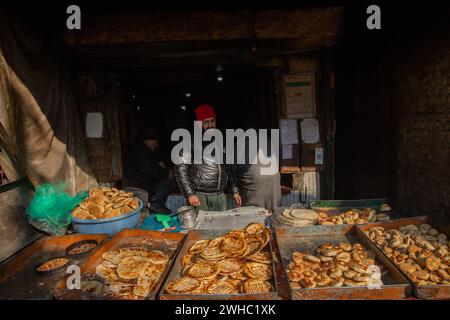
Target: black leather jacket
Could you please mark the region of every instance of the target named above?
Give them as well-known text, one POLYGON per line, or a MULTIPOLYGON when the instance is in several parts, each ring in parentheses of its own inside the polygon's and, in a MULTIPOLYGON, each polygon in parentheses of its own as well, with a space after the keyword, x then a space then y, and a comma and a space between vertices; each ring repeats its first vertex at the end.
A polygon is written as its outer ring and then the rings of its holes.
POLYGON ((233 193, 238 192, 233 174, 232 173, 233 167, 229 165, 219 164, 212 162, 201 161, 203 162, 200 164, 189 164, 183 163, 175 166, 175 176, 181 191, 186 198, 199 192, 202 193, 220 193, 225 192, 225 189, 233 193))

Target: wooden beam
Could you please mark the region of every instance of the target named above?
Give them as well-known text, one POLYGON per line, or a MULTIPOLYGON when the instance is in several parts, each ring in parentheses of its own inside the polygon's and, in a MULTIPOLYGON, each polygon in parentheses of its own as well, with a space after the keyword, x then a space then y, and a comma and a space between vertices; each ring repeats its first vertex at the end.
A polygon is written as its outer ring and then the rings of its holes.
POLYGON ((338 36, 342 27, 343 13, 343 7, 323 7, 308 9, 268 11, 247 11, 219 12, 215 11, 207 12, 200 11, 194 12, 170 12, 127 14, 109 14, 111 15, 84 17, 82 29, 73 31, 67 30, 64 35, 64 41, 67 46, 98 44, 142 43, 164 41, 228 40, 251 39, 293 39, 314 36, 318 37, 327 36, 338 36))
POLYGON ((110 44, 143 42, 166 41, 206 40, 223 39, 247 39, 252 36, 251 12, 161 12, 156 13, 118 14, 112 14, 96 17, 85 17, 81 30, 72 31, 68 30, 64 35, 65 43, 69 45, 82 44, 110 44))
POLYGON ((337 43, 337 38, 330 36, 323 37, 305 37, 301 39, 274 39, 258 40, 253 43, 255 50, 251 50, 252 44, 249 40, 237 41, 203 41, 205 50, 200 50, 201 45, 196 41, 194 46, 190 50, 188 42, 180 46, 170 46, 170 41, 161 46, 150 44, 146 45, 142 44, 131 45, 127 44, 109 45, 96 45, 76 46, 65 49, 65 58, 74 65, 78 64, 82 67, 105 68, 136 68, 156 66, 177 66, 227 64, 250 64, 265 65, 268 60, 278 59, 274 66, 284 65, 279 59, 285 56, 334 47, 337 43))
POLYGON ((131 58, 173 58, 218 55, 228 55, 237 54, 244 50, 250 50, 251 44, 249 40, 223 40, 197 41, 180 41, 158 42, 134 43, 100 44, 75 45, 63 48, 68 55, 95 58, 107 57, 108 58, 120 57, 131 58))
POLYGON ((216 55, 218 56, 196 57, 183 57, 168 59, 170 58, 143 58, 137 59, 115 58, 101 58, 87 59, 85 58, 76 60, 71 62, 71 67, 79 69, 96 69, 100 68, 107 69, 119 69, 128 68, 132 69, 135 68, 173 66, 190 66, 195 65, 200 66, 204 65, 227 64, 238 64, 242 63, 241 57, 237 55, 235 56, 224 56, 216 55))
POLYGON ((276 11, 258 12, 256 16, 255 33, 257 39, 272 39, 289 38, 291 39, 309 37, 330 36, 337 36, 341 33, 343 25, 343 19, 344 9, 341 7, 326 7, 322 8, 316 8, 296 10, 284 10, 276 11))

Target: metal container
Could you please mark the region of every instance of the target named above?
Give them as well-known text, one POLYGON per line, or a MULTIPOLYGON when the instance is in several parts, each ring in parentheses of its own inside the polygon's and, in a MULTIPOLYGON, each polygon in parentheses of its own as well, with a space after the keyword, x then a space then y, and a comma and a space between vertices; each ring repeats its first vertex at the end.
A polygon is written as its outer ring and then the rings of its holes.
POLYGON ((312 200, 308 201, 308 205, 311 209, 316 210, 327 210, 336 211, 340 213, 342 211, 353 209, 353 208, 358 209, 370 208, 374 209, 378 211, 380 205, 386 202, 386 199, 382 198, 376 199, 366 199, 344 200, 312 200))
POLYGON ((35 266, 35 270, 38 275, 45 276, 49 276, 53 274, 57 273, 67 268, 67 266, 70 262, 70 258, 67 256, 57 256, 53 257, 47 258, 41 261, 35 266), (68 261, 62 265, 50 270, 41 271, 40 272, 38 268, 42 266, 43 264, 56 259, 64 259, 68 261))
MULTIPOLYGON (((360 233, 364 237, 373 244, 377 251, 388 259, 390 260, 378 246, 374 243, 366 236, 364 232, 371 228, 376 227, 382 227, 388 230, 393 229, 397 229, 402 226, 410 225, 414 225, 418 226, 425 223, 429 224, 440 232, 445 234, 449 237, 449 231, 440 226, 434 225, 429 218, 430 217, 424 216, 417 216, 419 217, 404 218, 391 221, 382 222, 376 223, 370 225, 366 225, 358 226, 357 228, 360 233)), ((417 298, 430 300, 441 299, 450 299, 450 285, 434 285, 418 286, 413 284, 413 288, 414 294, 417 298)), ((413 282, 408 278, 407 274, 399 270, 411 283, 413 282)))
POLYGON ((308 207, 317 212, 326 212, 329 216, 333 216, 338 215, 348 210, 353 209, 361 209, 370 208, 374 209, 378 213, 383 213, 388 215, 392 219, 397 219, 402 217, 402 215, 394 210, 386 211, 380 211, 379 209, 381 204, 386 203, 387 199, 381 198, 379 199, 366 199, 344 200, 320 200, 308 201, 308 207))
POLYGON ((385 267, 390 272, 382 278, 384 285, 379 289, 364 287, 341 287, 337 288, 329 287, 322 287, 306 289, 293 289, 289 286, 292 300, 349 300, 402 299, 411 296, 411 285, 401 272, 396 268, 394 264, 376 249, 374 244, 365 237, 361 236, 360 232, 352 225, 347 225, 343 226, 318 226, 304 227, 300 229, 296 228, 275 228, 276 237, 283 265, 285 271, 291 259, 293 251, 313 253, 321 245, 328 242, 334 244, 338 244, 341 242, 360 243, 367 248, 375 252, 377 262, 385 267))
MULTIPOLYGON (((103 253, 110 251, 116 250, 122 247, 133 246, 143 246, 150 250, 159 250, 169 255, 170 259, 163 273, 154 288, 145 299, 155 299, 160 287, 172 265, 176 255, 184 241, 185 235, 180 233, 169 233, 153 231, 130 229, 125 229, 106 242, 100 247, 80 267, 81 275, 95 274, 96 267, 102 260, 103 253)), ((54 291, 55 298, 61 300, 111 300, 113 298, 81 291, 82 290, 69 290, 66 286, 66 278, 59 280, 54 291)))
POLYGON ((68 257, 72 259, 82 258, 82 257, 86 256, 92 251, 96 249, 98 245, 97 241, 92 239, 86 239, 88 240, 83 240, 73 244, 71 246, 67 247, 65 252, 68 257), (85 244, 94 244, 95 246, 88 250, 84 252, 80 253, 76 253, 76 254, 70 252, 74 249, 79 247, 80 246, 84 245, 85 244))
POLYGON ((143 202, 139 199, 139 207, 135 210, 127 214, 120 215, 116 217, 103 219, 89 219, 85 220, 72 217, 72 225, 75 231, 79 233, 96 234, 102 234, 106 233, 110 235, 114 235, 124 229, 130 228, 134 228, 138 224, 140 217, 140 213, 143 207, 143 202))
MULTIPOLYGON (((53 299, 53 290, 57 282, 66 275, 64 269, 44 277, 35 271, 36 266, 45 259, 60 256, 64 256, 67 248, 73 244, 85 240, 94 240, 100 244, 108 237, 104 234, 100 235, 76 234, 71 235, 59 236, 45 236, 25 248, 5 262, 0 269, 0 300, 5 299, 53 299)), ((68 265, 79 264, 86 259, 88 255, 74 259, 72 258, 68 265)), ((98 247, 89 253, 91 255, 98 247)))
MULTIPOLYGON (((358 199, 356 200, 313 200, 308 201, 308 207, 318 213, 323 212, 331 217, 336 216, 350 209, 358 209, 362 210, 366 208, 372 208, 378 213, 383 213, 388 215, 392 219, 402 218, 402 215, 393 210, 387 212, 379 210, 380 205, 386 202, 386 199, 358 199)), ((271 218, 274 226, 281 228, 297 228, 312 227, 313 223, 302 226, 298 226, 288 225, 282 221, 279 218, 283 211, 288 208, 295 208, 296 204, 290 207, 281 207, 275 208, 275 211, 271 218)), ((348 226, 347 224, 337 225, 338 226, 348 226)), ((317 222, 313 225, 318 225, 317 222)))
POLYGON ((197 222, 197 216, 194 210, 191 206, 184 206, 180 208, 177 211, 179 215, 179 220, 181 224, 184 229, 191 229, 195 227, 197 222))
MULTIPOLYGON (((162 300, 279 300, 277 277, 273 259, 272 260, 272 267, 273 277, 271 283, 275 291, 261 294, 239 294, 225 295, 203 294, 195 295, 197 294, 169 294, 164 292, 164 289, 170 281, 180 277, 180 273, 182 269, 181 261, 184 256, 188 254, 188 250, 194 242, 204 239, 212 239, 224 235, 230 231, 228 230, 190 230, 184 243, 175 260, 172 268, 161 289, 158 297, 162 300)), ((271 240, 268 245, 272 255, 272 251, 271 240)))

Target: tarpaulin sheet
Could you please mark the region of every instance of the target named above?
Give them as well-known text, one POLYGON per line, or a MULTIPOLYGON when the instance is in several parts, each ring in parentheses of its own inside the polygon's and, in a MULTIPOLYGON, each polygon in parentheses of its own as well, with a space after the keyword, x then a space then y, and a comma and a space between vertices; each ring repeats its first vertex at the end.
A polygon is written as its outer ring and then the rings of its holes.
POLYGON ((49 48, 47 38, 35 28, 27 27, 8 13, 0 12, 0 122, 6 130, 9 141, 15 150, 17 158, 25 173, 33 183, 38 184, 46 182, 56 183, 62 180, 66 181, 70 193, 88 188, 96 184, 94 177, 87 158, 84 136, 68 75, 58 55, 49 48))

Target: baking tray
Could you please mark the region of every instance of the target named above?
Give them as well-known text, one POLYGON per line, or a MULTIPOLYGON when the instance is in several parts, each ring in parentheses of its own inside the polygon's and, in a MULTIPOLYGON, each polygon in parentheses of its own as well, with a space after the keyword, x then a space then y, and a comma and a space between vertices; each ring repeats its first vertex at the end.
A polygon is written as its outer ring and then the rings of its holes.
POLYGON ((366 208, 370 208, 374 209, 378 213, 384 213, 388 215, 391 219, 397 219, 403 217, 400 213, 394 210, 387 211, 383 212, 379 211, 380 204, 386 203, 387 200, 384 198, 379 198, 377 199, 366 199, 344 200, 313 200, 308 201, 308 207, 318 212, 322 211, 326 213, 331 216, 337 215, 351 209, 358 209, 362 210, 366 208))
MULTIPOLYGON (((154 288, 145 299, 151 300, 155 299, 159 290, 160 286, 170 269, 173 262, 174 258, 179 250, 186 234, 178 233, 166 233, 162 232, 133 229, 124 229, 106 242, 80 266, 81 276, 84 274, 95 274, 95 268, 102 260, 102 254, 108 251, 116 250, 122 247, 131 246, 143 246, 150 250, 159 250, 169 255, 170 259, 165 271, 161 276, 160 279, 154 288)), ((120 299, 90 293, 79 290, 69 290, 66 286, 66 277, 58 282, 55 288, 54 293, 55 298, 61 300, 105 300, 120 299)))
MULTIPOLYGON (((261 294, 235 294, 231 295, 195 294, 168 294, 164 292, 164 289, 170 281, 180 277, 180 273, 182 269, 181 264, 182 257, 188 254, 188 250, 193 243, 199 240, 206 239, 212 239, 224 235, 230 231, 228 230, 190 230, 184 243, 176 258, 173 266, 164 284, 158 297, 162 300, 279 300, 277 277, 273 259, 272 260, 272 266, 273 278, 271 281, 275 291, 261 294)), ((271 241, 268 243, 269 249, 272 257, 272 246, 271 241)))
MULTIPOLYGON (((369 225, 362 225, 357 227, 362 236, 364 236, 367 240, 372 242, 376 248, 377 251, 384 255, 385 255, 383 251, 376 246, 363 232, 371 228, 381 226, 387 230, 399 228, 399 227, 409 225, 415 225, 417 226, 425 223, 429 224, 440 232, 445 234, 449 237, 449 232, 444 228, 437 225, 433 225, 429 217, 425 216, 417 216, 419 217, 404 218, 391 221, 382 222, 376 223, 369 225)), ((432 300, 439 299, 450 299, 450 285, 434 285, 418 286, 413 284, 413 288, 414 294, 417 298, 422 299, 432 300)), ((411 282, 406 274, 399 270, 411 282)), ((390 260, 386 255, 385 257, 390 260)))
MULTIPOLYGON (((324 212, 331 216, 336 216, 350 209, 358 209, 362 210, 368 208, 375 209, 377 214, 382 213, 387 214, 391 220, 404 217, 401 214, 394 210, 383 212, 379 211, 379 206, 384 203, 386 203, 386 199, 381 198, 379 199, 369 199, 347 200, 313 200, 308 201, 308 208, 309 208, 317 212, 324 212)), ((293 206, 289 207, 277 207, 271 217, 272 224, 276 227, 283 228, 299 228, 317 226, 321 225, 291 226, 285 225, 279 222, 277 217, 286 209, 292 208, 293 206)), ((336 226, 347 226, 346 224, 336 226)))
POLYGON ((382 204, 386 202, 386 198, 379 198, 375 199, 366 199, 344 200, 309 200, 308 205, 311 209, 316 210, 324 210, 337 211, 339 214, 343 211, 353 209, 353 208, 358 209, 371 208, 377 210, 380 206, 382 204))
POLYGON ((358 231, 354 226, 337 227, 333 226, 311 226, 313 227, 293 228, 275 228, 276 237, 283 265, 285 271, 292 257, 292 253, 296 251, 313 253, 321 245, 327 242, 334 244, 338 244, 341 242, 348 242, 352 243, 360 242, 367 249, 375 251, 377 262, 385 266, 389 273, 381 278, 384 284, 381 289, 370 289, 366 287, 346 287, 334 288, 328 287, 301 289, 293 289, 289 286, 292 300, 349 300, 402 299, 411 296, 411 285, 404 275, 396 268, 394 264, 377 250, 374 244, 365 237, 362 237, 358 231))
POLYGON ((0 270, 0 300, 5 299, 53 299, 53 289, 58 281, 65 276, 64 270, 47 276, 44 276, 36 273, 35 268, 38 263, 45 259, 57 256, 65 255, 65 251, 67 247, 77 242, 84 240, 96 240, 98 245, 95 249, 81 258, 71 259, 69 265, 80 264, 84 261, 99 248, 108 235, 104 234, 71 234, 73 235, 55 236, 47 236, 43 237, 26 247, 10 258, 3 264, 0 270))

